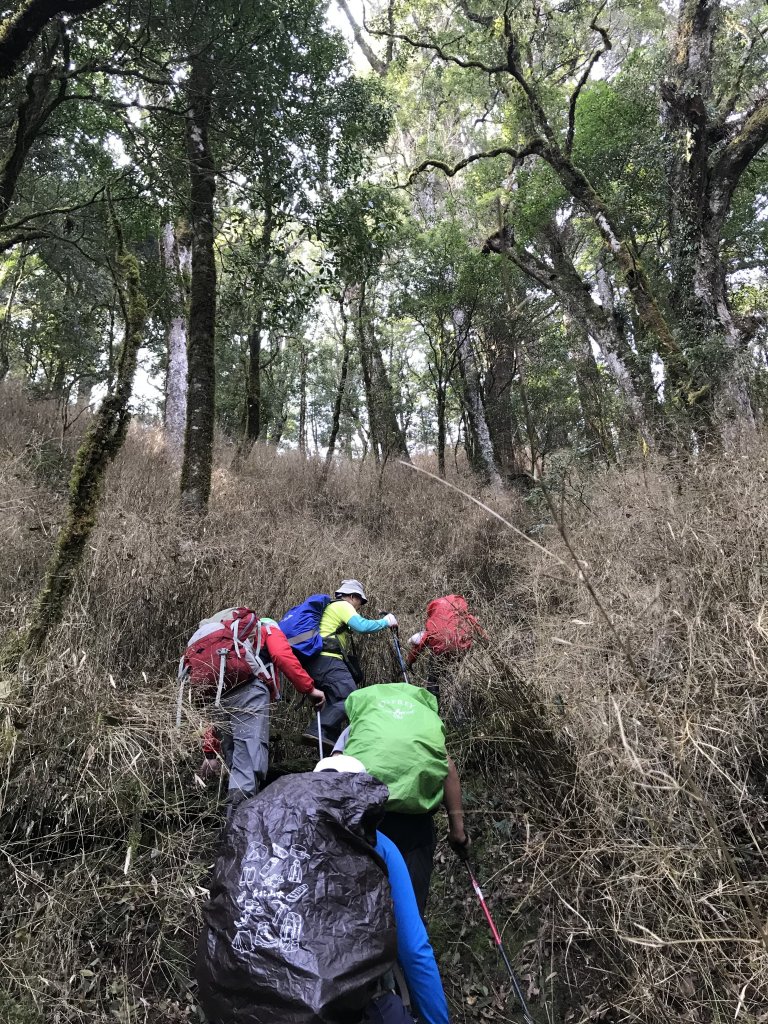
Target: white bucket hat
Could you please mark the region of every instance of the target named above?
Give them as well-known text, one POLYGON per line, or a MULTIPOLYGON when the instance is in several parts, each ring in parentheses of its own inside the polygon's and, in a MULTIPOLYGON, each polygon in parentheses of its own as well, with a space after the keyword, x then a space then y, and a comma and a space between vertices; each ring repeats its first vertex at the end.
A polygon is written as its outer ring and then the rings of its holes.
POLYGON ((356 595, 360 597, 364 604, 368 602, 362 585, 358 580, 352 579, 347 579, 342 581, 334 596, 338 598, 351 595, 356 595))
POLYGON ((356 758, 350 755, 338 754, 338 755, 326 757, 320 760, 313 769, 313 772, 334 771, 356 773, 362 773, 366 772, 365 766, 356 758))

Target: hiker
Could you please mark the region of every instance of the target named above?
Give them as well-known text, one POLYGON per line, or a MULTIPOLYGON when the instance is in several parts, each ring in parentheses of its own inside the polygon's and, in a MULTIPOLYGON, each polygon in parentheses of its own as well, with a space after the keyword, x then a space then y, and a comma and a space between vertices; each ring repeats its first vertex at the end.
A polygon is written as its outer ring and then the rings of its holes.
POLYGON ((285 676, 297 691, 307 696, 318 711, 324 706, 325 697, 303 668, 274 619, 259 616, 248 608, 228 609, 201 623, 189 642, 180 667, 180 699, 187 681, 192 691, 209 700, 216 693, 214 715, 219 721, 207 729, 203 742, 203 763, 200 770, 203 778, 208 779, 219 771, 223 760, 229 770, 228 797, 230 811, 244 799, 255 794, 265 779, 268 766, 269 706, 279 695, 277 672, 285 676))
MULTIPOLYGON (((397 956, 415 1009, 425 1024, 448 1020, 448 1009, 433 951, 425 928, 408 868, 405 860, 395 844, 382 830, 380 823, 376 833, 375 849, 386 864, 394 909, 397 934, 397 956)), ((366 772, 366 768, 360 760, 349 755, 338 754, 323 759, 314 767, 314 772, 336 771, 357 773, 366 772)), ((379 1016, 367 1015, 365 1019, 382 1023, 408 1021, 408 1016, 388 1015, 379 1016)))
POLYGON ((405 864, 393 845, 375 830, 388 795, 386 787, 365 773, 363 765, 349 756, 321 759, 313 772, 284 776, 238 808, 227 825, 210 885, 210 900, 203 909, 204 925, 197 947, 198 998, 206 1017, 217 1024, 306 1024, 321 1020, 331 1024, 414 1024, 395 988, 396 969, 400 968, 421 1024, 449 1024, 448 1008, 433 953, 420 918, 405 864))
POLYGON ((406 657, 407 668, 412 667, 419 655, 426 649, 431 654, 427 679, 427 689, 437 698, 439 710, 441 684, 453 674, 460 660, 471 648, 475 637, 487 638, 477 619, 469 613, 467 601, 462 595, 451 594, 434 599, 428 603, 425 627, 409 639, 409 647, 406 657))
POLYGON ((434 815, 442 802, 448 815, 448 843, 461 860, 467 858, 471 841, 465 830, 460 782, 456 766, 446 751, 444 726, 437 712, 436 698, 424 688, 405 683, 391 683, 369 686, 350 695, 345 703, 349 723, 334 747, 334 756, 349 755, 361 760, 369 774, 385 784, 389 790, 386 813, 378 829, 399 848, 408 868, 420 914, 425 914, 437 840, 434 815))
MULTIPOLYGON (((368 601, 362 583, 353 579, 342 580, 332 599, 326 595, 314 595, 288 612, 279 622, 293 647, 299 654, 316 687, 325 694, 327 703, 320 717, 323 745, 329 754, 341 730, 345 715, 343 702, 362 680, 362 674, 352 647, 352 633, 367 634, 379 632, 387 628, 396 629, 398 624, 395 615, 389 613, 378 619, 366 619, 359 612, 368 601)), ((317 720, 310 724, 301 738, 314 746, 318 743, 317 720)))

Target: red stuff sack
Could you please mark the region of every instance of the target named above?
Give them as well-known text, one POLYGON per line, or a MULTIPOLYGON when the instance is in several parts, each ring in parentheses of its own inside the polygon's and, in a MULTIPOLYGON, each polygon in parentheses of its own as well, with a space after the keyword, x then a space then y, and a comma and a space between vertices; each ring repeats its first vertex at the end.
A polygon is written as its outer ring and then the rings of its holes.
POLYGON ((427 607, 427 617, 423 642, 435 655, 464 653, 470 649, 475 635, 483 635, 477 619, 469 613, 467 602, 463 596, 454 594, 445 596, 432 600, 427 607))

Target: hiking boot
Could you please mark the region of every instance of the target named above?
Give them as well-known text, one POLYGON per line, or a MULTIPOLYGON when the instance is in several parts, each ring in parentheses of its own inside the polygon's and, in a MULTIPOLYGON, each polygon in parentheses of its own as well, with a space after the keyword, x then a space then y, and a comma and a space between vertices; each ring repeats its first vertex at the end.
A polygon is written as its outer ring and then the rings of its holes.
MULTIPOLYGON (((318 749, 318 738, 317 731, 313 731, 309 729, 302 734, 301 739, 302 744, 318 749)), ((331 755, 337 738, 328 738, 324 733, 322 740, 322 747, 325 755, 331 755)))

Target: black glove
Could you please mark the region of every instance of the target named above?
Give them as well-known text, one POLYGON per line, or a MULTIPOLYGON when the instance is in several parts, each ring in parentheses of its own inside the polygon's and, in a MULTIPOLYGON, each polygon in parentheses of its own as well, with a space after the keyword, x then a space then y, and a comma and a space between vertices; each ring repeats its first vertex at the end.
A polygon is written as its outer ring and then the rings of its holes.
POLYGON ((462 862, 468 862, 470 850, 472 844, 468 833, 465 830, 463 840, 453 836, 449 833, 448 837, 448 841, 453 851, 462 862))

